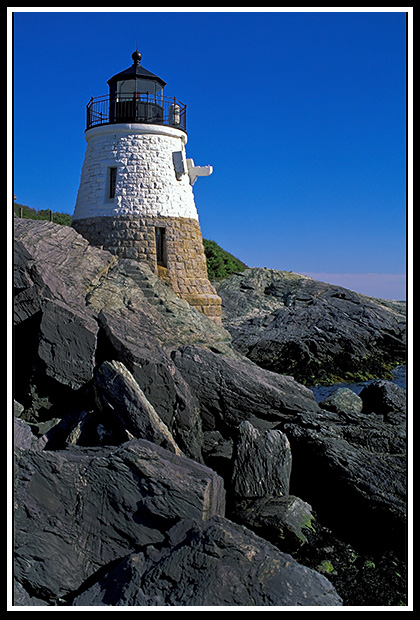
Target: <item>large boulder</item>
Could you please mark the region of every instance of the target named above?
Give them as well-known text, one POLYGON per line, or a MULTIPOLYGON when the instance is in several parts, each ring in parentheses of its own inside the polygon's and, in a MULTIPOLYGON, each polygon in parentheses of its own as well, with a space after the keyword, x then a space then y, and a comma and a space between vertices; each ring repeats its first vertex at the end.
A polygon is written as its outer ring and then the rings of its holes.
POLYGON ((153 322, 154 316, 148 315, 143 322, 143 313, 147 315, 147 307, 140 312, 125 308, 113 312, 103 311, 99 312, 98 321, 101 329, 100 334, 99 350, 105 358, 122 362, 132 375, 139 387, 173 436, 180 449, 188 456, 201 461, 202 431, 199 404, 194 393, 153 331, 153 326, 148 327, 148 321, 153 322))
POLYGON ((179 520, 206 520, 225 511, 225 494, 223 482, 213 471, 194 461, 177 455, 144 440, 133 440, 114 448, 74 448, 52 452, 23 449, 16 449, 15 474, 16 480, 14 502, 15 559, 14 576, 24 589, 34 597, 52 604, 78 590, 84 582, 102 568, 145 545, 163 543, 168 530, 179 520))
POLYGON ((293 554, 304 544, 308 543, 308 533, 314 530, 312 523, 314 518, 311 506, 300 498, 291 495, 273 496, 266 495, 262 497, 243 498, 236 502, 233 511, 233 517, 236 522, 241 523, 264 538, 270 541, 282 550, 293 554))
POLYGON ((406 390, 400 386, 390 381, 381 380, 377 380, 371 382, 363 388, 359 395, 363 405, 363 412, 368 413, 383 414, 386 420, 392 422, 396 414, 404 417, 407 411, 406 390))
POLYGON ((255 427, 261 429, 273 428, 281 422, 293 418, 297 412, 306 411, 317 412, 319 408, 311 391, 289 377, 266 371, 244 359, 220 354, 199 346, 192 345, 181 347, 172 354, 174 364, 194 392, 199 402, 204 430, 217 430, 230 437, 242 421, 247 420, 255 427))
POLYGON ((320 407, 327 410, 337 413, 352 413, 356 414, 361 413, 363 406, 363 402, 359 395, 356 394, 351 388, 341 387, 332 392, 332 393, 319 403, 320 407))
POLYGON ((94 319, 84 313, 75 311, 69 306, 57 300, 50 300, 46 299, 43 303, 42 316, 40 321, 38 354, 39 360, 43 362, 46 376, 54 379, 60 383, 67 385, 76 390, 92 379, 96 361, 96 356, 98 324, 94 319))
POLYGON ((221 517, 215 517, 206 522, 181 522, 169 532, 169 544, 159 549, 149 549, 144 552, 127 556, 110 572, 73 601, 76 606, 213 606, 342 606, 342 600, 324 576, 295 562, 291 556, 283 553, 266 541, 248 530, 221 517))

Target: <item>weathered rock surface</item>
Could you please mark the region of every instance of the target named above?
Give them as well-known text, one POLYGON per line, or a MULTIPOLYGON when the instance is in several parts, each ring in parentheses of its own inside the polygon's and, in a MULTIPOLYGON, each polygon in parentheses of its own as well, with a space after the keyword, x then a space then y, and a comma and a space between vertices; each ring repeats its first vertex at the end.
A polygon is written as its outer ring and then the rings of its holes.
POLYGON ((145 545, 164 542, 166 531, 181 519, 206 520, 217 514, 223 515, 225 508, 225 493, 222 479, 211 470, 192 460, 174 454, 144 440, 133 440, 115 448, 75 448, 59 451, 17 450, 15 468, 17 481, 15 491, 15 578, 33 596, 52 604, 76 591, 101 568, 145 545))
POLYGON ((236 521, 245 525, 264 538, 274 543, 281 549, 293 552, 303 544, 308 542, 307 536, 308 532, 313 529, 312 523, 313 517, 312 508, 308 503, 297 497, 286 494, 282 496, 273 496, 267 495, 263 497, 243 498, 235 504, 233 514, 236 521))
POLYGON ((342 601, 330 584, 322 575, 296 563, 291 556, 283 553, 248 530, 220 517, 216 517, 206 522, 182 522, 174 527, 169 533, 171 545, 158 550, 149 550, 144 553, 131 555, 127 557, 99 582, 75 599, 74 605, 182 606, 341 606, 342 601))
POLYGON ((392 548, 399 548, 406 534, 406 483, 407 459, 405 419, 401 417, 392 424, 387 424, 380 415, 349 412, 345 414, 325 411, 321 414, 300 414, 294 422, 284 424, 284 430, 290 442, 294 465, 291 480, 293 492, 315 506, 321 521, 328 525, 334 524, 336 531, 347 532, 351 541, 355 523, 359 524, 357 539, 372 548, 380 548, 385 536, 392 548))
POLYGON ((217 429, 228 434, 244 420, 248 420, 257 428, 272 428, 282 421, 292 418, 297 412, 306 411, 317 412, 319 408, 311 391, 298 383, 291 378, 263 370, 243 359, 220 355, 208 349, 194 345, 181 347, 172 354, 172 359, 187 383, 191 386, 199 401, 205 430, 217 429))
POLYGON ((99 408, 114 413, 131 437, 148 440, 177 454, 182 454, 168 429, 147 399, 132 375, 121 362, 105 362, 100 365, 95 374, 95 387, 99 408))
POLYGON ((235 495, 243 498, 287 495, 289 491, 290 478, 292 465, 292 457, 289 442, 286 435, 279 430, 270 430, 260 431, 253 427, 250 422, 244 421, 239 426, 235 453, 233 461, 232 490, 235 495))
MULTIPOLYGON (((323 567, 324 548, 332 548, 326 556, 337 568, 331 578, 345 604, 374 604, 377 588, 364 592, 365 574, 353 572, 352 555, 363 557, 372 541, 380 553, 381 572, 374 573, 388 594, 377 600, 399 600, 401 589, 386 561, 386 550, 393 549, 401 576, 404 561, 406 441, 404 393, 379 382, 357 398, 335 399, 335 411, 327 411, 328 403, 317 404, 312 392, 292 378, 261 368, 233 348, 229 333, 175 295, 147 267, 92 247, 72 229, 47 222, 15 221, 15 423, 16 477, 15 498, 16 604, 37 606, 98 601, 98 605, 127 605, 129 601, 147 601, 146 605, 191 605, 193 600, 214 604, 309 605, 340 604, 328 581, 308 570, 323 567), (286 544, 300 562, 283 565, 286 544), (333 555, 335 551, 348 559, 340 563, 333 555), (272 544, 253 537, 252 529, 272 544), (182 573, 177 572, 176 561, 182 561, 182 573), (235 519, 249 529, 236 528, 235 519), (347 551, 350 540, 356 550, 347 551)), ((252 310, 259 321, 276 296, 264 295, 260 310, 252 310)), ((258 297, 248 288, 252 306, 258 297)), ((378 342, 377 324, 372 338, 378 342)), ((330 321, 341 321, 339 312, 330 321)), ((259 272, 263 282, 267 269, 259 272)))
POLYGON ((405 304, 374 300, 341 287, 323 283, 295 273, 263 269, 247 269, 242 273, 233 275, 217 284, 218 293, 222 299, 223 323, 232 335, 232 341, 236 349, 264 368, 292 376, 298 381, 310 385, 323 381, 356 380, 355 377, 368 376, 379 377, 405 359, 406 333, 405 304))
POLYGON ((40 324, 38 353, 40 361, 45 364, 45 375, 76 390, 92 378, 95 365, 95 358, 97 343, 98 324, 93 318, 84 316, 81 312, 76 312, 68 306, 57 300, 44 299, 40 324))
POLYGON ((15 334, 15 351, 21 362, 16 382, 16 400, 24 406, 23 418, 33 423, 53 418, 63 418, 71 410, 84 410, 95 405, 88 402, 86 390, 93 379, 95 365, 103 361, 122 361, 134 377, 144 394, 173 435, 180 449, 188 456, 201 460, 201 422, 196 400, 169 357, 172 348, 191 342, 209 345, 222 352, 230 352, 230 337, 225 330, 180 299, 144 266, 139 265, 134 278, 127 274, 129 260, 119 261, 108 252, 92 247, 72 229, 47 222, 15 220, 15 270, 17 274, 14 304, 16 321, 15 334), (65 403, 65 409, 57 412, 58 403, 65 403))
POLYGON ((349 388, 342 387, 337 389, 321 402, 319 403, 321 408, 337 413, 361 413, 363 406, 363 401, 359 395, 349 388))

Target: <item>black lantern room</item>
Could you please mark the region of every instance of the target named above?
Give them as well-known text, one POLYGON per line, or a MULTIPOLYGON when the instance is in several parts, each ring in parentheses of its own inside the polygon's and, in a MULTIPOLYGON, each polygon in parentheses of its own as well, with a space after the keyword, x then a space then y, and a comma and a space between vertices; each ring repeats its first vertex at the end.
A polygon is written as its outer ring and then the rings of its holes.
POLYGON ((132 66, 111 77, 107 83, 109 87, 109 96, 92 98, 87 106, 87 129, 97 125, 121 123, 144 123, 169 125, 186 131, 186 106, 173 97, 165 97, 164 90, 166 84, 162 79, 141 66, 141 53, 136 50, 132 55, 133 62, 132 66))

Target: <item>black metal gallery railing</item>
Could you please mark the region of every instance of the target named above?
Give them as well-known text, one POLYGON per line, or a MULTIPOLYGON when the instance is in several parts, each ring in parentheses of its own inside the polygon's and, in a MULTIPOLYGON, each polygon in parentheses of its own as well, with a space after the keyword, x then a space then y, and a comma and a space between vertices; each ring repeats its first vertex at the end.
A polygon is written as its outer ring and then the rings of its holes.
POLYGON ((120 123, 142 123, 161 124, 178 128, 186 132, 186 106, 173 97, 153 97, 147 94, 136 93, 131 95, 111 98, 107 95, 100 97, 92 98, 87 105, 87 129, 100 125, 120 123))

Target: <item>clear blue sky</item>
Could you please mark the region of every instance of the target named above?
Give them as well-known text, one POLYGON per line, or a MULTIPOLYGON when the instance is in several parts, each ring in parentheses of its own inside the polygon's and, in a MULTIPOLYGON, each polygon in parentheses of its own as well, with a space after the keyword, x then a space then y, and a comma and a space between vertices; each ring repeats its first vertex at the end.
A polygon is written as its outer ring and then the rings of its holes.
POLYGON ((188 154, 199 165, 213 165, 214 171, 211 177, 197 179, 194 190, 203 237, 213 240, 249 265, 305 273, 372 295, 401 299, 405 297, 406 239, 406 15, 403 8, 388 12, 386 7, 369 12, 333 12, 296 12, 245 10, 228 12, 212 9, 186 9, 179 12, 139 11, 76 12, 54 6, 51 11, 22 12, 18 7, 13 16, 13 165, 14 192, 19 203, 73 214, 85 149, 85 107, 90 97, 106 94, 108 78, 131 65, 131 54, 137 45, 143 56, 142 65, 167 81, 166 92, 187 104, 188 154))

